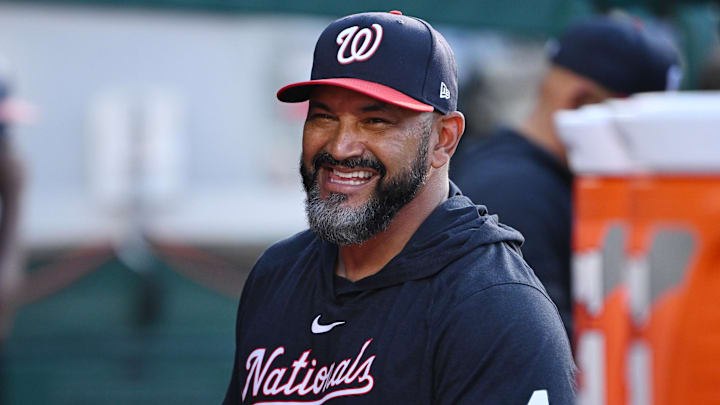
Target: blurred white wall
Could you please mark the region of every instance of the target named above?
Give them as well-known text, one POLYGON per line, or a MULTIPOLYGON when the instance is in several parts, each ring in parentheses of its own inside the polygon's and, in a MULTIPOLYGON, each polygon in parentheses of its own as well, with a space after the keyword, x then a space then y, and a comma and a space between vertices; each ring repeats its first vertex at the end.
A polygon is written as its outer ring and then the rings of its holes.
POLYGON ((0 4, 0 51, 13 65, 18 94, 34 103, 39 113, 34 123, 16 128, 15 140, 28 165, 30 176, 24 234, 30 245, 63 244, 123 235, 133 203, 132 187, 139 175, 155 179, 138 191, 150 191, 142 216, 151 230, 175 237, 207 241, 274 240, 304 227, 302 196, 297 173, 303 108, 283 105, 275 101, 274 92, 288 81, 308 78, 315 37, 328 21, 322 20, 253 16, 228 17, 121 10, 8 5, 0 4), (142 168, 133 168, 133 158, 142 168))

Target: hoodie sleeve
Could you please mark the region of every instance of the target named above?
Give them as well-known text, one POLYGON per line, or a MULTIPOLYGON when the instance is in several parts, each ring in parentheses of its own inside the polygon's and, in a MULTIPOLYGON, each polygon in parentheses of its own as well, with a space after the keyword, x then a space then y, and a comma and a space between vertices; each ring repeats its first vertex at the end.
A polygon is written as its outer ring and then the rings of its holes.
POLYGON ((568 341, 556 309, 550 300, 539 290, 529 285, 518 283, 507 283, 493 286, 475 293, 442 316, 434 360, 434 405, 492 404, 499 403, 530 405, 570 405, 575 403, 574 378, 574 366, 568 341))

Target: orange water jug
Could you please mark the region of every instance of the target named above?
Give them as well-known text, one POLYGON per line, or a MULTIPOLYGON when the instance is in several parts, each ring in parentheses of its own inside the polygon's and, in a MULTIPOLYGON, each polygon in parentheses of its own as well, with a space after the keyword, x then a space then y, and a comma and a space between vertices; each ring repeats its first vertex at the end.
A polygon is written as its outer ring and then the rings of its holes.
POLYGON ((560 113, 556 116, 557 130, 567 147, 569 164, 575 172, 573 243, 574 350, 578 367, 578 403, 585 405, 622 404, 642 405, 687 404, 720 404, 720 299, 714 297, 720 294, 720 92, 647 94, 560 113))

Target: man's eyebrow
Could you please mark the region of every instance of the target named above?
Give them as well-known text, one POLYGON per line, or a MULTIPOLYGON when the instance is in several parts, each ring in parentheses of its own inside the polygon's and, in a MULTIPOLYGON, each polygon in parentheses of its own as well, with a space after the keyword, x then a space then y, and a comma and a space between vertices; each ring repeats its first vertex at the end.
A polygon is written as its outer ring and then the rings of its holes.
POLYGON ((327 105, 323 103, 318 101, 310 100, 309 103, 309 108, 317 108, 322 109, 326 111, 330 111, 330 109, 327 105))
POLYGON ((393 107, 386 103, 381 102, 377 102, 366 106, 361 109, 362 112, 371 112, 384 111, 388 111, 392 109, 392 108, 393 107))

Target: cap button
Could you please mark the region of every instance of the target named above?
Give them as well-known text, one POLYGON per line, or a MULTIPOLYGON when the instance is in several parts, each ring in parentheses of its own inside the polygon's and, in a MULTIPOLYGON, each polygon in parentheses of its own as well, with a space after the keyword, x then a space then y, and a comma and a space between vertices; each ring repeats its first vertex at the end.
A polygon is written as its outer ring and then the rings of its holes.
POLYGON ((402 12, 398 10, 393 10, 388 12, 391 14, 398 15, 402 15, 402 12))

